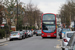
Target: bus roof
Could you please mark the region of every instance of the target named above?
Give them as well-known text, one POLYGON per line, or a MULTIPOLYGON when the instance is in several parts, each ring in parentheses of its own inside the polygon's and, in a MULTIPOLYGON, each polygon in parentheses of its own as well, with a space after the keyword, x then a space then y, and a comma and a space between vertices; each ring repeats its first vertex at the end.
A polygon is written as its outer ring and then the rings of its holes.
POLYGON ((52 13, 46 13, 42 14, 42 16, 46 14, 54 14, 56 17, 56 14, 52 13))

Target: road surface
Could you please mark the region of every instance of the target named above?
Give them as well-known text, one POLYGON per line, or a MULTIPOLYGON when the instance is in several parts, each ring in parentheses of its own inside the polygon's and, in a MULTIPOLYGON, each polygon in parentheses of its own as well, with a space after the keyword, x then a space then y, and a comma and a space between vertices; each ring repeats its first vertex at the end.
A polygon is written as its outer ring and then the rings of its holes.
POLYGON ((17 40, 5 42, 4 45, 0 46, 0 50, 61 50, 60 46, 61 44, 60 39, 58 38, 54 39, 56 38, 46 38, 42 39, 41 36, 35 36, 35 35, 32 37, 21 40, 17 40))

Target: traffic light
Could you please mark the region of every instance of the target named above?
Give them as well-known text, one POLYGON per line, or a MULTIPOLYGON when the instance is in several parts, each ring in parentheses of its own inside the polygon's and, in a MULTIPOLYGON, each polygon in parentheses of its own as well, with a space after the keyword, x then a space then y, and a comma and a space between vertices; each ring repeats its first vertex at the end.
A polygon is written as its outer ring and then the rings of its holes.
POLYGON ((0 24, 2 24, 2 13, 0 11, 0 24))

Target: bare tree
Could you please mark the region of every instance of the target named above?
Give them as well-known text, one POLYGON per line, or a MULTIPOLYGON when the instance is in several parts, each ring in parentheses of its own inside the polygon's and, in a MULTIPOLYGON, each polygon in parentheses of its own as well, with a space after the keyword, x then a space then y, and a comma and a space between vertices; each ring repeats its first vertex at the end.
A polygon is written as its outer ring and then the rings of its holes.
POLYGON ((61 17, 62 21, 61 19, 62 23, 64 23, 68 26, 70 26, 72 20, 75 20, 74 17, 75 19, 75 3, 72 1, 68 1, 68 3, 63 5, 61 8, 60 13, 61 17))
POLYGON ((29 26, 35 26, 35 22, 36 24, 37 22, 38 28, 41 22, 41 15, 42 15, 40 10, 38 9, 37 5, 35 6, 30 2, 31 3, 27 4, 25 11, 26 9, 26 16, 25 17, 27 21, 28 24, 29 22, 29 26))

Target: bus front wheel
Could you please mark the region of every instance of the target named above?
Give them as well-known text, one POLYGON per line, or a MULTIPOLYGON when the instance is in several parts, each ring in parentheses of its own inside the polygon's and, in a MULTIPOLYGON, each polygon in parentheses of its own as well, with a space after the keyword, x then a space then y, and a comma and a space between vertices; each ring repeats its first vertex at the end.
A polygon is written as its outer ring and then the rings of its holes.
POLYGON ((43 40, 45 37, 42 37, 43 40))

